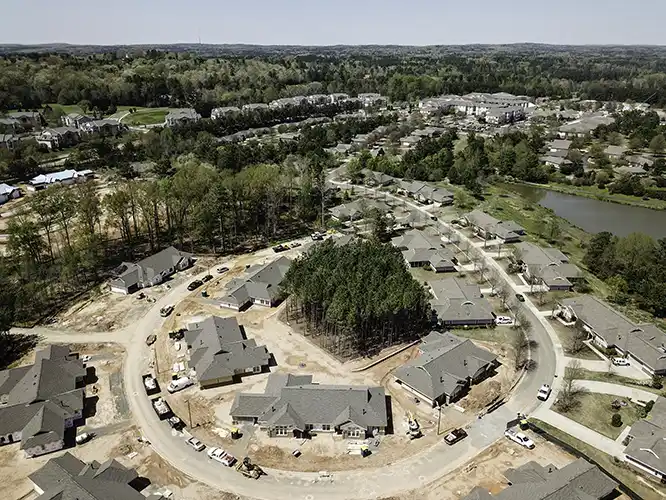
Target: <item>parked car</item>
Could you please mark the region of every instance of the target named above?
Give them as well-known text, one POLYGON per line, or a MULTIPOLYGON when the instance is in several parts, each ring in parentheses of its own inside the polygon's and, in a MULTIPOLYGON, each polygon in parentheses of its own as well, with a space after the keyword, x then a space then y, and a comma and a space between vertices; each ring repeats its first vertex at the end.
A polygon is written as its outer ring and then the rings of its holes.
POLYGON ((168 384, 167 389, 169 393, 174 393, 184 389, 194 384, 194 382, 191 378, 187 377, 180 377, 180 378, 173 380, 168 384))
POLYGON ((612 359, 612 363, 617 366, 629 366, 630 364, 629 360, 625 358, 619 357, 615 357, 613 358, 612 359))
POLYGON ((229 270, 229 268, 225 266, 221 266, 223 267, 216 268, 218 269, 216 270, 218 274, 222 274, 228 272, 229 270))
POLYGON ((201 281, 204 283, 205 283, 213 279, 213 276, 209 274, 203 277, 201 281))
POLYGON ((190 291, 192 291, 198 288, 203 285, 203 282, 199 280, 195 280, 188 285, 187 289, 190 291))
POLYGON ((291 248, 297 248, 303 245, 299 242, 295 242, 291 244, 291 248))
POLYGON ((173 331, 172 331, 168 333, 169 338, 173 340, 181 340, 184 336, 184 335, 187 330, 188 329, 181 329, 173 331))
POLYGON ((459 428, 451 431, 444 439, 447 445, 452 445, 467 437, 467 432, 463 429, 459 428))
POLYGON ((537 396, 538 400, 546 401, 550 395, 552 390, 550 386, 547 384, 543 384, 539 390, 537 396))
POLYGON ((206 447, 203 443, 196 438, 194 437, 190 437, 190 438, 186 440, 186 443, 194 449, 199 452, 205 449, 206 447))
POLYGON ((517 432, 510 429, 505 430, 505 436, 511 440, 529 449, 533 449, 535 446, 534 442, 524 434, 521 432, 517 432))
POLYGON ((157 338, 155 334, 151 334, 147 336, 146 340, 146 344, 149 346, 150 346, 156 342, 157 338))
POLYGON ((156 379, 150 374, 142 375, 144 387, 147 394, 151 395, 159 391, 159 387, 156 379))
POLYGON ((504 316, 497 316, 495 320, 496 324, 501 325, 509 325, 513 323, 513 321, 510 317, 504 316))
POLYGON ((288 246, 280 244, 272 248, 275 253, 279 253, 288 250, 289 248, 288 246))
POLYGON ((235 457, 221 448, 212 448, 207 451, 209 458, 221 463, 226 466, 229 467, 233 466, 237 461, 235 457))
POLYGON ((169 422, 170 427, 178 431, 182 430, 185 426, 184 422, 178 417, 175 415, 167 419, 168 424, 169 422))
POLYGON ((432 221, 436 221, 439 219, 435 216, 432 216, 430 217, 432 221))
POLYGON ((94 433, 89 433, 83 432, 85 433, 79 434, 75 437, 75 441, 77 445, 80 445, 85 443, 89 441, 94 437, 94 433))
POLYGON ((160 314, 162 317, 166 317, 170 315, 173 311, 175 306, 173 305, 168 305, 160 309, 160 314))
POLYGON ((324 235, 318 232, 314 232, 316 233, 312 233, 311 238, 314 241, 318 241, 323 240, 324 236, 324 235))
POLYGON ((84 363, 86 363, 90 361, 92 357, 91 356, 86 354, 87 355, 84 355, 80 356, 80 360, 84 363))
POLYGON ((518 301, 521 302, 525 302, 525 297, 521 294, 516 294, 515 296, 518 301))

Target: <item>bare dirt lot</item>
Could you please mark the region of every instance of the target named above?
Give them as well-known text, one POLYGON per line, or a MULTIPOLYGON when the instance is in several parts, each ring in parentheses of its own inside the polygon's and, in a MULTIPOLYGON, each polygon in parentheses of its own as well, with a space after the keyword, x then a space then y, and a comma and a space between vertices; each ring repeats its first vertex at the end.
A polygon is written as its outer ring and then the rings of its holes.
POLYGON ((530 461, 535 461, 542 465, 553 464, 558 467, 562 467, 576 459, 552 444, 537 438, 535 439, 537 446, 536 450, 528 450, 506 440, 499 441, 460 468, 441 478, 437 481, 423 488, 412 491, 408 494, 395 498, 395 500, 410 500, 416 498, 426 500, 457 500, 468 494, 474 487, 479 486, 488 489, 492 494, 496 494, 508 486, 503 474, 507 469, 518 467, 530 461))

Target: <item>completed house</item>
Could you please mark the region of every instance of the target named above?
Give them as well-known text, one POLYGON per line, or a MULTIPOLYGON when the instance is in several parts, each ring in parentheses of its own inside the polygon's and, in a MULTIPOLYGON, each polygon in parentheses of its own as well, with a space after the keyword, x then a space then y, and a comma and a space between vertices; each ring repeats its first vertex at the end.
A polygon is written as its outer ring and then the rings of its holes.
POLYGON ((426 401, 434 407, 444 404, 448 404, 461 398, 469 389, 471 385, 479 382, 491 375, 499 364, 495 355, 488 351, 477 346, 470 339, 462 339, 450 333, 431 332, 428 336, 423 338, 419 350, 419 357, 415 358, 396 370, 395 374, 396 382, 421 399, 426 401))
POLYGON ((648 418, 639 420, 631 426, 628 436, 629 441, 624 453, 626 462, 642 472, 657 479, 661 482, 666 481, 666 399, 660 396, 656 400, 648 418))
POLYGON ((347 222, 362 219, 365 211, 366 212, 373 209, 377 209, 384 213, 390 212, 390 208, 387 204, 380 200, 360 198, 351 202, 333 207, 329 210, 332 217, 341 222, 347 222))
POLYGON ((249 269, 245 279, 232 279, 227 288, 227 295, 220 299, 220 307, 232 309, 238 311, 251 304, 256 304, 271 307, 278 305, 282 299, 280 285, 291 265, 291 260, 286 257, 281 257, 263 266, 254 266, 249 269))
POLYGON ((159 252, 136 263, 132 263, 124 262, 116 271, 116 278, 110 281, 109 285, 112 292, 124 294, 132 293, 139 289, 159 285, 176 272, 181 271, 191 266, 193 262, 192 254, 180 251, 171 246, 159 252))
POLYGON ((21 192, 19 188, 2 183, 0 183, 0 205, 1 205, 9 201, 9 200, 18 198, 21 196, 21 192))
POLYGON ((223 107, 214 108, 211 112, 211 119, 215 120, 224 117, 228 116, 232 116, 240 113, 240 108, 233 106, 223 107))
POLYGON ((82 124, 94 121, 93 117, 88 116, 77 113, 69 113, 61 118, 62 124, 67 127, 81 128, 82 124))
POLYGON ((20 447, 29 458, 60 450, 64 447, 65 431, 83 417, 84 399, 84 390, 86 369, 81 361, 71 354, 68 347, 52 345, 45 349, 36 352, 34 364, 0 371, 0 446, 20 442, 20 447))
POLYGON ((42 116, 40 112, 36 111, 18 111, 8 113, 9 118, 17 121, 22 128, 26 130, 33 129, 41 127, 42 123, 42 116))
POLYGON ((268 379, 264 393, 237 393, 233 402, 230 413, 235 424, 244 423, 257 424, 272 437, 309 437, 311 432, 328 432, 341 435, 345 438, 364 438, 385 433, 388 422, 388 409, 384 388, 380 387, 334 385, 320 385, 312 382, 313 377, 309 375, 271 374, 268 379))
POLYGON ((601 125, 609 125, 615 122, 614 118, 610 116, 598 115, 587 115, 561 126, 558 131, 558 136, 562 139, 577 137, 583 137, 597 129, 601 125))
POLYGON ((41 174, 30 180, 27 189, 31 191, 36 191, 55 185, 71 185, 80 182, 84 182, 93 177, 94 175, 91 170, 86 170, 78 171, 69 169, 64 171, 47 174, 41 174))
POLYGON ((201 115, 191 108, 182 108, 180 109, 174 109, 169 111, 165 118, 165 122, 166 126, 172 127, 177 125, 181 125, 185 123, 192 122, 196 122, 201 119, 201 115))
POLYGON ((111 119, 101 119, 99 120, 94 120, 81 123, 80 128, 83 132, 90 134, 94 134, 102 136, 116 136, 124 126, 117 120, 111 119))
POLYGON ((575 325, 587 332, 596 344, 604 348, 614 349, 622 355, 626 355, 634 365, 638 366, 645 372, 651 375, 666 375, 666 334, 652 324, 636 324, 598 299, 590 295, 581 296, 562 300, 555 310, 555 314, 571 325, 575 325))
POLYGON ((73 127, 66 126, 60 127, 43 130, 40 135, 35 139, 37 143, 45 146, 50 149, 55 149, 64 148, 76 145, 79 141, 79 130, 73 127))
POLYGON ((101 464, 95 461, 88 464, 83 462, 68 452, 60 456, 49 460, 43 467, 28 476, 33 485, 34 491, 38 496, 33 500, 163 500, 163 496, 154 494, 149 497, 144 496, 140 491, 145 484, 134 469, 128 469, 115 460, 111 459, 101 464))
POLYGON ((620 159, 629 149, 623 146, 609 145, 604 149, 604 153, 611 159, 620 159))
POLYGON ((427 267, 436 272, 451 272, 456 271, 457 260, 453 254, 444 248, 440 238, 436 235, 427 232, 414 229, 406 232, 400 236, 393 238, 392 243, 395 247, 401 250, 407 264, 411 267, 427 267))
POLYGON ((243 375, 257 373, 267 370, 272 357, 265 346, 257 346, 255 340, 246 338, 244 331, 234 317, 226 318, 211 316, 202 321, 188 324, 188 330, 185 335, 190 357, 189 365, 195 370, 198 381, 202 389, 223 385, 239 381, 243 375))
POLYGON ((475 210, 462 216, 461 221, 463 224, 472 227, 475 234, 484 239, 499 239, 506 243, 519 242, 521 236, 525 234, 524 228, 512 221, 501 221, 480 210, 475 210))
POLYGON ((476 487, 462 500, 609 500, 618 496, 616 489, 618 484, 601 471, 598 467, 581 458, 559 469, 553 464, 542 466, 533 460, 515 469, 508 469, 504 474, 509 486, 502 491, 494 495, 481 487, 476 487))
POLYGON ((495 318, 491 305, 487 299, 483 298, 478 285, 467 283, 456 276, 439 280, 428 281, 428 285, 431 296, 430 303, 438 323, 445 327, 472 326, 494 326, 495 318))
POLYGON ((20 141, 18 137, 12 134, 4 134, 0 133, 0 148, 8 149, 11 150, 15 149, 18 145, 20 141))
POLYGON ((575 282, 582 277, 582 272, 578 267, 570 263, 568 257, 559 250, 551 247, 543 248, 529 242, 521 242, 515 245, 515 258, 522 267, 525 278, 530 282, 538 285, 543 284, 547 286, 550 291, 563 290, 572 290, 575 282))

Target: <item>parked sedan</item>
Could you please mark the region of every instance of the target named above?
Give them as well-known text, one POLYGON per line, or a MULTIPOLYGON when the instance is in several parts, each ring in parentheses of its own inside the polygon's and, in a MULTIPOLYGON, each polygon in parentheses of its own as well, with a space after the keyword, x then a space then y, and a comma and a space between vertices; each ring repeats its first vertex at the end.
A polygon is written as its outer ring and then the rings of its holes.
POLYGON ((521 302, 525 302, 525 297, 521 294, 516 294, 515 296, 518 301, 521 302))
POLYGON ((510 317, 504 316, 498 316, 495 321, 497 325, 509 325, 513 323, 513 321, 510 317))
POLYGON ((546 401, 550 395, 552 390, 550 386, 547 384, 543 384, 539 390, 537 396, 538 400, 546 401))
POLYGON ((235 457, 221 448, 214 447, 208 450, 208 457, 228 467, 233 466, 236 461, 237 461, 235 457))
POLYGON ((213 276, 209 274, 209 275, 204 276, 201 281, 203 282, 201 283, 205 283, 213 279, 213 276))
POLYGON ((452 445, 458 442, 467 437, 467 432, 463 429, 459 428, 451 431, 444 439, 447 445, 452 445))
POLYGON ((224 266, 217 268, 217 274, 222 274, 228 272, 229 270, 229 268, 225 266, 224 266))
POLYGON ((190 291, 192 291, 198 288, 203 285, 203 282, 199 280, 195 280, 188 285, 187 289, 190 291))
POLYGON ((204 450, 206 446, 199 440, 198 439, 194 437, 190 437, 186 442, 189 446, 191 446, 194 450, 199 452, 204 450))

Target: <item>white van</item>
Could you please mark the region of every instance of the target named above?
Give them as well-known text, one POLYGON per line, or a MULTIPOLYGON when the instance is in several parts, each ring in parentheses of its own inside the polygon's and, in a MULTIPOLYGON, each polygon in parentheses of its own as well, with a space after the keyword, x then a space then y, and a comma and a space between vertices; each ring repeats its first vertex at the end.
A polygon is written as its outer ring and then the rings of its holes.
POLYGON ((194 381, 188 377, 180 377, 179 379, 173 380, 168 384, 167 389, 169 393, 174 393, 186 388, 194 384, 194 381))

